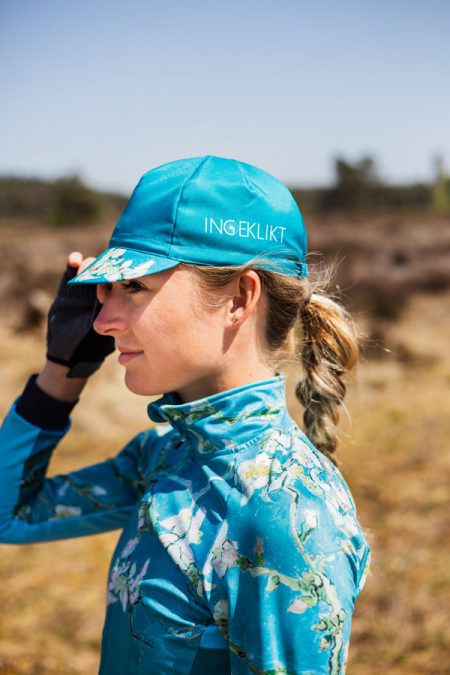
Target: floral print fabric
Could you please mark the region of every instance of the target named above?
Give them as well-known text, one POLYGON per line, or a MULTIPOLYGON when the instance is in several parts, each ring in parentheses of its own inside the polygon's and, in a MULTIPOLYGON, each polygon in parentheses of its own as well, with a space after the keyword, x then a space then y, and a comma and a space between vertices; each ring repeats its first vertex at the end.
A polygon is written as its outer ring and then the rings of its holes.
POLYGON ((108 248, 101 257, 92 263, 76 276, 77 282, 82 281, 91 281, 106 280, 112 282, 134 278, 148 274, 148 270, 155 264, 155 260, 150 259, 144 255, 121 248, 108 248))
POLYGON ((276 376, 183 404, 174 391, 149 404, 148 415, 158 425, 137 435, 114 458, 72 473, 45 478, 50 455, 71 425, 58 432, 39 429, 16 414, 14 403, 1 428, 1 537, 6 543, 23 543, 86 535, 123 528, 109 568, 100 674, 199 674, 346 673, 353 607, 369 571, 370 548, 357 518, 354 501, 341 472, 318 451, 287 413, 284 375, 278 372, 276 376))

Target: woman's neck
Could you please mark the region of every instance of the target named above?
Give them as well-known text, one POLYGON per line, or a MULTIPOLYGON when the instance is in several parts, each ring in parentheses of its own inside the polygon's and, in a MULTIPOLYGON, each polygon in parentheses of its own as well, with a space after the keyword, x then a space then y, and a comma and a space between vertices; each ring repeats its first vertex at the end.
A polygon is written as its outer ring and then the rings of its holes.
POLYGON ((214 375, 209 374, 205 377, 191 382, 176 390, 183 402, 189 402, 231 389, 247 384, 274 377, 276 373, 274 368, 267 366, 267 364, 260 363, 249 366, 223 370, 214 375))

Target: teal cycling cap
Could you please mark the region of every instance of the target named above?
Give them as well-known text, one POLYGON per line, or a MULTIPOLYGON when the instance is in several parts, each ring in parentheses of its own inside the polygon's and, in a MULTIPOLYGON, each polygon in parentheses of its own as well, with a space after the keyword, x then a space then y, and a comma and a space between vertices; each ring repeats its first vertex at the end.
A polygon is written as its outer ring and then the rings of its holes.
POLYGON ((144 174, 135 188, 113 231, 107 249, 67 284, 102 283, 121 281, 148 275, 169 269, 183 262, 199 265, 226 266, 243 265, 256 257, 265 259, 258 266, 284 274, 300 277, 309 276, 305 259, 307 250, 307 235, 302 216, 292 195, 286 186, 272 175, 252 165, 233 159, 208 155, 200 157, 182 159, 163 164, 144 174))

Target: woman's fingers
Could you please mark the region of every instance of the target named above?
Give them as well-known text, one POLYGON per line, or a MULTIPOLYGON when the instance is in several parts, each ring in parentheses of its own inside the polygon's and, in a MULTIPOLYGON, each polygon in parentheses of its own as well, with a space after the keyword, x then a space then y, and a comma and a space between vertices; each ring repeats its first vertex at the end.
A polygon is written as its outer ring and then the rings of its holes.
POLYGON ((83 260, 80 265, 78 270, 78 274, 94 261, 96 258, 91 256, 84 259, 83 260))
POLYGON ((71 266, 78 267, 78 266, 81 262, 83 258, 82 253, 78 251, 75 251, 70 253, 67 260, 67 264, 71 266))
POLYGON ((77 275, 86 268, 90 264, 95 260, 95 257, 89 256, 91 257, 83 258, 82 252, 74 251, 69 254, 67 261, 68 266, 78 267, 77 275))

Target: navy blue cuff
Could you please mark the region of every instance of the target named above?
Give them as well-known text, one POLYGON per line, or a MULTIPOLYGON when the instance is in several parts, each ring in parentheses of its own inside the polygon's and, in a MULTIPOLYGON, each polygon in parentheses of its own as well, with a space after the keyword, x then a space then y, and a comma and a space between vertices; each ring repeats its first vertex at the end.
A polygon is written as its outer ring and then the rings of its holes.
POLYGON ((61 430, 66 426, 70 413, 79 400, 71 402, 60 400, 48 394, 35 383, 39 373, 31 375, 23 391, 16 404, 16 412, 22 417, 32 424, 46 430, 61 430))

